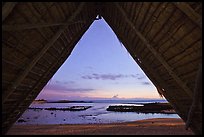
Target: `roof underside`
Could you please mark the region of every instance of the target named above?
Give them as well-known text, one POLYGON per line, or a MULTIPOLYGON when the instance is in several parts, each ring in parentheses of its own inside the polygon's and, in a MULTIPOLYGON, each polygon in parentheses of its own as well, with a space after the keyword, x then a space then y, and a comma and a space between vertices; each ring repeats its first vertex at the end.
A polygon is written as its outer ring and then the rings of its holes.
MULTIPOLYGON (((3 119, 2 129, 4 134, 28 107, 59 68, 68 57, 76 44, 95 19, 98 14, 101 15, 110 26, 135 60, 159 91, 173 106, 180 117, 186 122, 189 110, 192 103, 195 85, 196 75, 202 60, 202 3, 195 3, 191 2, 187 3, 157 2, 135 2, 113 3, 90 3, 66 2, 60 3, 56 2, 40 3, 20 2, 22 3, 2 3, 2 84, 3 93, 2 96, 2 103, 3 109, 2 113, 3 119)), ((197 108, 190 127, 196 134, 202 134, 202 96, 197 104, 197 108)))

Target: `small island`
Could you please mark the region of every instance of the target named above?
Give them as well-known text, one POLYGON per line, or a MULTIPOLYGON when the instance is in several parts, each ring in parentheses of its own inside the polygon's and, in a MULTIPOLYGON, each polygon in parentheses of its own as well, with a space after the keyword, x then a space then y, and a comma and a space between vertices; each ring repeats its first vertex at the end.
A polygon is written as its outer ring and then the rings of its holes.
POLYGON ((168 103, 159 103, 155 102, 157 103, 149 103, 145 104, 142 106, 127 106, 119 105, 109 106, 107 109, 107 111, 125 112, 131 112, 146 113, 157 113, 172 114, 176 114, 176 113, 172 106, 168 103))
POLYGON ((39 104, 43 103, 47 103, 47 100, 43 99, 37 99, 39 100, 34 100, 33 103, 39 103, 39 104))

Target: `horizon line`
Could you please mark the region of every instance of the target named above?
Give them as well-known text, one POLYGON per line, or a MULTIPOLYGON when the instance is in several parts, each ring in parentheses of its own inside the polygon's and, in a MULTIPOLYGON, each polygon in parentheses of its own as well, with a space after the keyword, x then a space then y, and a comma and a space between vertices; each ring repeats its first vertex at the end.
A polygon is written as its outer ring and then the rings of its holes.
POLYGON ((128 100, 143 99, 155 99, 159 100, 157 99, 163 100, 167 100, 164 98, 144 98, 146 97, 142 98, 138 97, 139 98, 97 98, 87 97, 89 98, 85 97, 81 97, 77 99, 76 98, 70 99, 71 98, 63 99, 64 98, 61 99, 57 98, 59 99, 55 98, 57 99, 52 99, 38 98, 39 99, 36 98, 35 100, 128 100))

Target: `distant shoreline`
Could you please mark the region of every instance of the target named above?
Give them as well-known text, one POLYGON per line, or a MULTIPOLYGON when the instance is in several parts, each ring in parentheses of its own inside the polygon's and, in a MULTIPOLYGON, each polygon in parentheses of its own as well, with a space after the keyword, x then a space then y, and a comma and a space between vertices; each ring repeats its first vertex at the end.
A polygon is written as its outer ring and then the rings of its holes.
POLYGON ((167 101, 164 99, 145 99, 142 98, 138 99, 99 99, 93 100, 95 99, 91 100, 65 100, 67 99, 61 100, 50 100, 42 99, 34 100, 33 103, 93 103, 108 102, 106 103, 115 102, 119 102, 123 103, 124 102, 128 102, 128 104, 133 104, 137 102, 153 101, 156 103, 156 102, 160 101, 164 102, 162 101, 167 101))
POLYGON ((91 101, 77 101, 67 100, 63 100, 49 101, 44 99, 40 99, 38 100, 34 100, 33 103, 94 103, 91 101))
POLYGON ((48 101, 45 103, 94 103, 91 101, 77 101, 63 100, 59 100, 57 101, 48 101))

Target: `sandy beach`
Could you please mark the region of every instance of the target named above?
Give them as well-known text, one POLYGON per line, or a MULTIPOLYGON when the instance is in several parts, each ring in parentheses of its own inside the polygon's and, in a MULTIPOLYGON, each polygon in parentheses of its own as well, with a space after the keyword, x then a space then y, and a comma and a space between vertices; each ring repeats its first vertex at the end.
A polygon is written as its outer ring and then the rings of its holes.
POLYGON ((193 135, 193 132, 189 129, 190 130, 185 130, 185 124, 181 119, 177 118, 155 118, 151 119, 148 119, 131 122, 120 123, 102 124, 68 124, 42 125, 15 125, 8 131, 7 135, 193 135))

